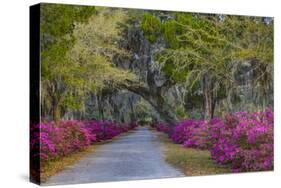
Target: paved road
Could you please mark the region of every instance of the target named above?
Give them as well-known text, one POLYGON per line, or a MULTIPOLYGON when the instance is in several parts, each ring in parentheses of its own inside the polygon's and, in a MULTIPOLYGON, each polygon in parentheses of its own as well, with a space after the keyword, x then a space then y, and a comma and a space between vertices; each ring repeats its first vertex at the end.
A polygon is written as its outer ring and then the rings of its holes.
POLYGON ((142 179, 161 178, 185 176, 181 172, 165 162, 162 150, 163 145, 162 144, 155 133, 144 127, 141 127, 128 134, 120 137, 112 142, 101 146, 96 150, 72 166, 68 167, 57 175, 51 177, 44 185, 66 184, 79 183, 100 182, 109 181, 132 180, 142 179))

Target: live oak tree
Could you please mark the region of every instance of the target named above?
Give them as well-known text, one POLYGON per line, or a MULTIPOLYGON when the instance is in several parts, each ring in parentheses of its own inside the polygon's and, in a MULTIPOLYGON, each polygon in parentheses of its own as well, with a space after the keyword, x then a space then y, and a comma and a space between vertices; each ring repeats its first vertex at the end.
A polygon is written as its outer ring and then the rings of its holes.
POLYGON ((95 14, 95 7, 75 6, 52 4, 42 4, 41 9, 40 27, 41 39, 41 103, 42 115, 52 113, 52 120, 58 121, 60 117, 62 105, 67 103, 62 101, 67 98, 69 89, 68 84, 73 78, 71 69, 72 65, 66 58, 66 54, 72 46, 74 42, 74 39, 72 34, 75 22, 85 22, 89 16, 95 14))
MULTIPOLYGON (((255 81, 256 85, 263 88, 267 88, 271 84, 272 66, 272 44, 273 40, 272 33, 272 22, 265 23, 262 18, 253 18, 215 15, 207 15, 183 13, 176 13, 174 14, 169 14, 168 19, 162 21, 161 28, 161 32, 163 37, 167 43, 167 48, 163 49, 157 56, 157 60, 162 66, 162 70, 172 79, 177 82, 185 85, 191 90, 199 84, 201 85, 204 104, 204 118, 211 119, 214 115, 215 106, 218 100, 232 93, 227 91, 236 87, 235 72, 240 63, 246 61, 256 61, 255 67, 259 66, 260 76, 255 81)), ((148 35, 150 40, 154 29, 156 34, 159 33, 159 28, 156 29, 148 24, 153 20, 158 19, 158 17, 145 15, 147 20, 144 30, 148 35)), ((263 95, 263 100, 267 97, 263 95)))
POLYGON ((119 53, 125 53, 117 48, 116 40, 118 40, 118 22, 125 18, 125 14, 119 11, 113 12, 107 12, 102 9, 97 10, 91 7, 86 7, 59 5, 42 6, 42 18, 41 26, 42 34, 41 38, 42 42, 41 71, 42 78, 41 95, 41 102, 44 106, 44 110, 49 109, 52 113, 52 120, 59 122, 63 109, 68 111, 75 110, 82 111, 85 99, 90 91, 96 93, 103 87, 105 83, 109 84, 113 84, 121 81, 125 78, 129 78, 134 77, 129 72, 118 69, 110 62, 113 56, 119 53))
POLYGON ((126 80, 134 80, 135 76, 130 71, 118 68, 114 65, 113 60, 119 56, 128 56, 129 54, 124 50, 118 47, 118 42, 120 39, 120 34, 121 30, 119 24, 125 22, 127 18, 126 12, 119 10, 114 10, 99 8, 98 10, 98 14, 89 19, 88 23, 84 23, 76 24, 75 29, 73 34, 76 40, 74 46, 69 52, 69 56, 73 62, 75 62, 78 66, 84 68, 85 72, 81 74, 81 77, 85 83, 82 85, 90 87, 86 91, 91 92, 97 96, 99 109, 101 118, 103 119, 102 104, 100 104, 103 99, 102 95, 107 91, 114 90, 115 87, 126 80))

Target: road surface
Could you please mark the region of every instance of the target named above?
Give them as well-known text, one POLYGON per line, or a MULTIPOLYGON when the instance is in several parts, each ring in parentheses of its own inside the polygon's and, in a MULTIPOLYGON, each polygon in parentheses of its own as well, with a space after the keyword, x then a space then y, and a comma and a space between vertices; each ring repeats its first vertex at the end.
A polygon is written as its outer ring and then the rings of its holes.
POLYGON ((43 185, 71 184, 78 183, 82 183, 99 182, 110 181, 133 180, 157 178, 163 178, 185 176, 180 171, 164 161, 163 149, 163 145, 154 132, 145 127, 140 127, 135 130, 125 135, 123 135, 109 143, 102 145, 97 149, 73 165, 68 167, 56 175, 52 176, 43 185))

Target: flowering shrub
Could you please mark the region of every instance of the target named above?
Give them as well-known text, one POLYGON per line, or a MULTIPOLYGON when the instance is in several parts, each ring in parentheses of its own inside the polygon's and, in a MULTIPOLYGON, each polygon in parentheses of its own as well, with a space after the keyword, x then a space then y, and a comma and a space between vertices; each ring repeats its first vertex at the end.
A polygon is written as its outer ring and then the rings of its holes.
POLYGON ((45 161, 59 157, 68 155, 74 152, 79 151, 84 149, 92 143, 99 141, 104 140, 110 139, 118 135, 123 132, 126 132, 136 127, 137 125, 136 123, 117 125, 112 122, 108 121, 61 121, 60 123, 56 124, 53 122, 36 124, 32 125, 31 132, 31 139, 30 144, 32 156, 35 158, 40 158, 40 160, 45 161))
POLYGON ((110 139, 117 135, 118 135, 122 132, 111 122, 101 121, 88 121, 90 122, 85 122, 86 126, 88 130, 91 134, 95 134, 97 140, 95 141, 100 141, 110 139))
POLYGON ((222 164, 230 164, 234 171, 240 172, 241 171, 255 171, 268 170, 273 169, 273 113, 271 109, 267 109, 265 112, 251 113, 239 112, 227 115, 224 122, 219 122, 212 127, 211 136, 213 140, 213 145, 210 149, 211 153, 213 159, 222 164))
POLYGON ((170 134, 171 130, 172 131, 171 127, 168 126, 170 125, 160 122, 162 123, 155 124, 151 126, 154 127, 155 127, 157 131, 163 132, 167 134, 170 134))
POLYGON ((190 136, 189 132, 190 128, 193 123, 194 120, 186 120, 182 122, 178 124, 177 124, 173 131, 171 132, 170 137, 175 143, 182 144, 186 141, 188 136, 190 136))
POLYGON ((198 148, 203 149, 207 149, 210 144, 209 139, 209 127, 206 121, 202 120, 185 120, 176 125, 173 132, 171 133, 170 138, 176 143, 182 144, 186 147, 198 148))
POLYGON ((49 157, 54 156, 52 157, 57 156, 57 153, 55 144, 52 140, 53 135, 55 132, 54 126, 49 124, 43 123, 39 124, 36 124, 32 125, 31 130, 31 137, 30 144, 31 152, 33 155, 31 156, 35 158, 39 157, 44 160, 47 160, 49 157))
POLYGON ((257 171, 273 169, 273 113, 271 109, 268 109, 264 112, 250 113, 242 112, 238 112, 226 115, 224 119, 215 118, 209 121, 201 120, 185 120, 177 124, 173 129, 164 124, 160 124, 155 126, 157 130, 167 133, 172 140, 176 143, 181 144, 185 147, 204 149, 209 149, 212 157, 217 163, 230 165, 235 172, 246 171, 257 171))
POLYGON ((48 123, 41 123, 33 126, 31 130, 32 137, 31 142, 31 146, 32 152, 34 156, 39 155, 42 160, 52 159, 57 157, 64 156, 76 151, 81 150, 88 146, 92 142, 96 140, 95 134, 90 134, 83 124, 83 123, 76 121, 63 121, 56 125, 52 122, 48 123))
POLYGON ((58 152, 60 156, 64 156, 74 152, 78 150, 81 150, 88 146, 92 142, 96 140, 96 135, 94 134, 90 134, 89 132, 82 122, 78 121, 61 121, 57 128, 56 134, 57 134, 55 138, 54 136, 54 140, 58 152))
POLYGON ((96 135, 96 141, 108 140, 124 132, 126 132, 137 127, 137 124, 135 123, 127 124, 117 125, 110 121, 86 121, 85 124, 87 128, 90 133, 96 135))

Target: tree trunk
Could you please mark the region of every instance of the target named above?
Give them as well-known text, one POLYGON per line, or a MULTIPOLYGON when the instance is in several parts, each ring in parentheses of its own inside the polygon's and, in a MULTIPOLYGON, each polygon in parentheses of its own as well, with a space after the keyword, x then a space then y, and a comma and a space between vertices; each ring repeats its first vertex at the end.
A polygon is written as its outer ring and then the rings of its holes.
POLYGON ((209 75, 207 74, 205 74, 203 78, 203 88, 204 106, 204 118, 208 120, 212 119, 214 115, 215 105, 216 102, 214 98, 213 88, 213 84, 211 79, 209 75))
POLYGON ((102 102, 103 99, 102 94, 98 94, 97 96, 98 108, 100 119, 104 120, 104 116, 102 102))
POLYGON ((161 117, 163 119, 172 126, 176 124, 178 121, 178 119, 172 110, 171 106, 170 106, 166 103, 164 98, 160 95, 156 96, 152 96, 144 97, 154 108, 159 114, 161 117))
POLYGON ((115 96, 113 93, 109 98, 109 102, 112 107, 113 112, 112 110, 112 112, 113 116, 116 121, 121 121, 120 118, 121 120, 120 116, 120 112, 119 114, 120 111, 119 106, 115 104, 113 96, 114 98, 115 96))
POLYGON ((130 112, 131 110, 130 116, 130 120, 131 122, 135 122, 136 120, 135 110, 134 109, 133 102, 128 103, 130 104, 130 112))
POLYGON ((53 119, 55 123, 58 123, 60 119, 60 114, 61 116, 60 112, 61 113, 59 104, 56 102, 54 103, 53 104, 53 119))

